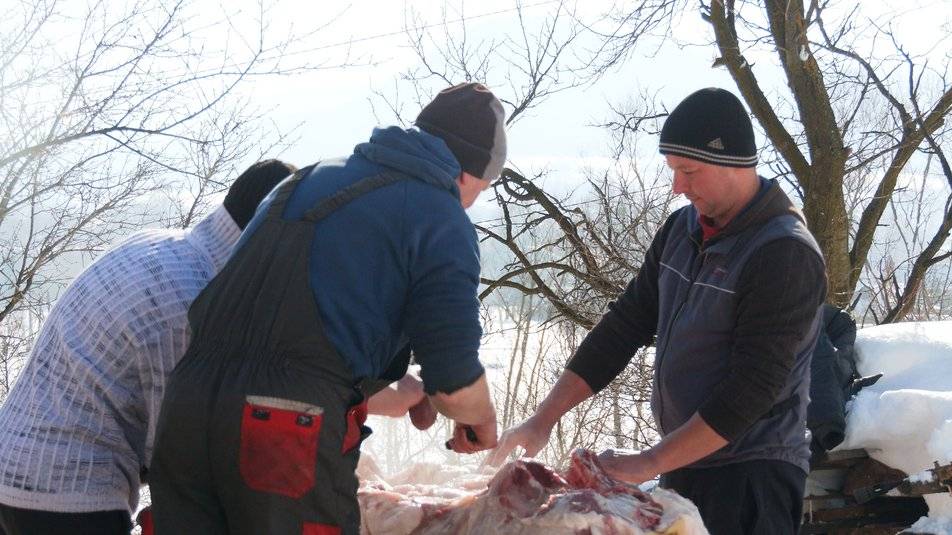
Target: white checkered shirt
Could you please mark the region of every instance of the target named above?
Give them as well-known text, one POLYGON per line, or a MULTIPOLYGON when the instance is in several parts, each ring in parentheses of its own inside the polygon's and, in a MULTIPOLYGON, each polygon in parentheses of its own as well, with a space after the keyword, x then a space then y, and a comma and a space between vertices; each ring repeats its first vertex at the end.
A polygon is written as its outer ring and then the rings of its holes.
POLYGON ((189 337, 187 314, 190 304, 226 262, 241 232, 224 208, 220 207, 190 230, 148 230, 139 232, 101 256, 76 278, 56 303, 45 322, 26 365, 0 411, 0 502, 15 507, 61 512, 82 512, 136 509, 140 484, 140 472, 151 458, 156 425, 166 379, 187 348, 189 337))

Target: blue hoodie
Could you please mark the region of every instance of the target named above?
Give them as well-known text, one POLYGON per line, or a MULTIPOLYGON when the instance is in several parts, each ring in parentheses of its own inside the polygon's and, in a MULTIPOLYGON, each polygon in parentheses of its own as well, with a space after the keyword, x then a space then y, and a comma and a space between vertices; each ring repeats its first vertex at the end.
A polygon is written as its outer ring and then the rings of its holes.
MULTIPOLYGON (((456 178, 460 173, 459 164, 441 139, 416 129, 387 128, 375 129, 369 142, 358 145, 351 157, 321 162, 299 184, 289 200, 282 217, 296 220, 321 200, 356 181, 392 169, 413 177, 371 192, 346 205, 315 225, 309 268, 311 286, 327 335, 356 378, 378 378, 388 367, 398 350, 409 341, 421 369, 426 392, 451 392, 474 381, 484 372, 477 355, 481 333, 477 292, 479 281, 479 251, 475 229, 461 206, 456 178)), ((272 199, 271 194, 262 203, 239 242, 240 247, 257 228, 272 199)))

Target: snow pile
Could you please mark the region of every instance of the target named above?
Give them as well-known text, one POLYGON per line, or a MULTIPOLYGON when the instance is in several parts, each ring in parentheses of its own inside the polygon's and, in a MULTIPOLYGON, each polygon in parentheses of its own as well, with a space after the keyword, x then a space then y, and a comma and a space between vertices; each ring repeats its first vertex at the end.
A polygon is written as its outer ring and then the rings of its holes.
POLYGON ((909 530, 914 533, 926 533, 940 535, 944 535, 952 533, 952 518, 946 517, 923 517, 912 526, 909 530))
MULTIPOLYGON (((864 388, 851 403, 847 419, 846 439, 838 449, 865 448, 877 460, 914 476, 933 466, 934 461, 944 464, 952 462, 952 321, 937 322, 903 323, 866 328, 858 331, 856 346, 859 372, 865 376, 881 372, 885 375, 874 385, 864 388)), ((952 498, 947 494, 933 494, 925 497, 931 513, 913 527, 923 532, 952 535, 952 498)))

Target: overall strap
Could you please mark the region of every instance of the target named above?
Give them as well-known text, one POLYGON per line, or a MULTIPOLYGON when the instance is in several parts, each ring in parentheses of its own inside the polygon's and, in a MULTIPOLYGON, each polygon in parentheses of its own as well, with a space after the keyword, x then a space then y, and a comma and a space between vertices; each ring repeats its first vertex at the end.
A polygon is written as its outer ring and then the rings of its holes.
POLYGON ((270 219, 281 219, 283 213, 287 202, 297 185, 304 177, 308 175, 311 171, 319 162, 296 171, 289 179, 286 179, 279 185, 274 197, 270 204, 266 217, 270 219))
POLYGON ((342 189, 323 200, 303 215, 302 221, 317 222, 328 216, 338 209, 357 198, 376 189, 395 183, 409 177, 402 173, 389 171, 362 179, 342 189))

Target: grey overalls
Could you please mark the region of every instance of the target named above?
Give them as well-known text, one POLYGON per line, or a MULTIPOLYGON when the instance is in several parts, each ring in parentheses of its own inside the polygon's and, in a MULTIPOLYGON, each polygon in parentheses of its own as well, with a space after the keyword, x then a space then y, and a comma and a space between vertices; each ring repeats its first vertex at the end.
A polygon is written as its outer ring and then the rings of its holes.
MULTIPOLYGON (((157 535, 209 534, 298 535, 357 534, 360 526, 355 471, 361 442, 371 430, 364 426, 367 397, 390 381, 356 381, 326 335, 308 278, 308 262, 316 222, 363 194, 407 177, 399 173, 387 173, 360 180, 318 203, 299 220, 282 220, 283 210, 296 185, 311 169, 303 169, 280 185, 261 225, 192 304, 189 314, 193 337, 188 351, 171 375, 162 405, 150 478, 157 535)), ((402 377, 406 361, 394 375, 402 377)))

